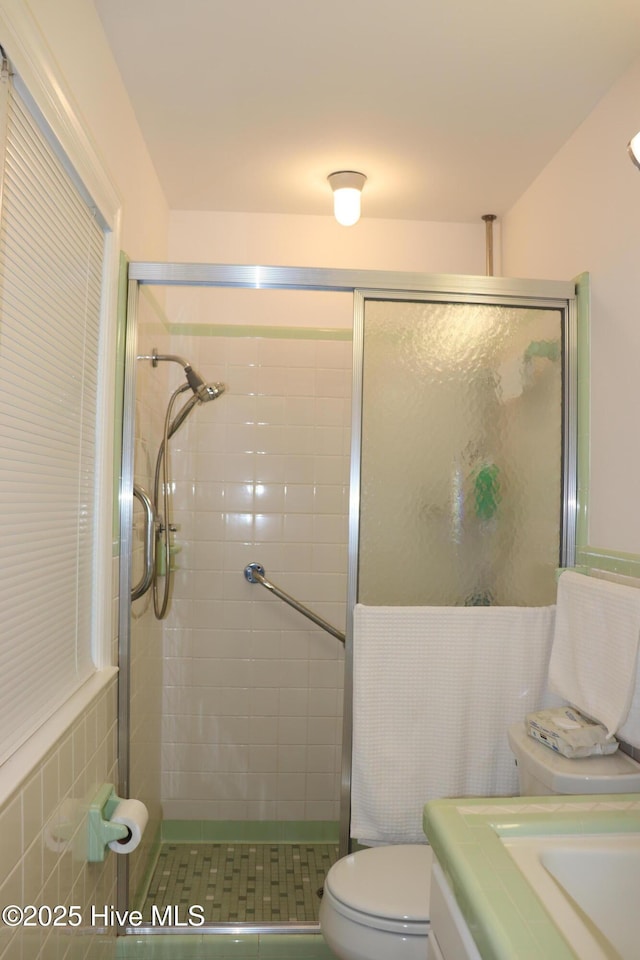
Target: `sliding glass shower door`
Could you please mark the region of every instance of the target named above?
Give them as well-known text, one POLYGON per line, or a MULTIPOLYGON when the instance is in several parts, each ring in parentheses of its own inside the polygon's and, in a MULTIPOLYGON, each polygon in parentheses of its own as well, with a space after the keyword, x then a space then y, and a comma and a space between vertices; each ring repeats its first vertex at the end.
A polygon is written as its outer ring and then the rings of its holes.
POLYGON ((541 605, 553 602, 561 545, 563 470, 563 310, 513 304, 364 298, 363 319, 362 420, 358 600, 377 605, 541 605))

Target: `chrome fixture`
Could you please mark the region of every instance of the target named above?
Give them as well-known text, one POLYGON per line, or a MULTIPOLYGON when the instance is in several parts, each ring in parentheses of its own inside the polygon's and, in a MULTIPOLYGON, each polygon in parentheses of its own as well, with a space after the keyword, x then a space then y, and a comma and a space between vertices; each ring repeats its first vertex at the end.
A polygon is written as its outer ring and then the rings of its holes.
POLYGON ((494 271, 493 258, 493 222, 497 219, 496 215, 490 214, 482 215, 482 219, 485 223, 486 258, 486 276, 493 276, 494 271))
POLYGON ((140 580, 131 590, 131 601, 135 600, 142 596, 149 588, 153 580, 155 547, 154 541, 155 535, 155 513, 152 501, 148 494, 142 486, 134 484, 133 494, 141 503, 145 513, 145 533, 144 566, 143 573, 140 580))
MULTIPOLYGON (((217 398, 225 389, 225 385, 221 383, 208 384, 184 357, 176 355, 161 355, 154 349, 151 355, 138 355, 137 360, 150 360, 153 367, 157 367, 158 363, 163 361, 176 362, 182 366, 187 380, 187 385, 181 386, 179 393, 190 387, 193 391, 196 402, 205 402, 217 398)), ((192 403, 184 417, 181 410, 176 419, 181 418, 172 428, 172 434, 179 427, 192 408, 192 403)))
POLYGON ((265 576, 265 568, 257 562, 251 562, 244 570, 245 579, 251 583, 259 583, 280 599, 344 644, 345 640, 345 634, 332 625, 281 589, 269 581, 265 576))
POLYGON ((367 178, 364 174, 353 171, 338 171, 330 174, 327 178, 333 192, 334 202, 334 216, 340 225, 349 226, 354 225, 360 219, 361 205, 361 193, 367 178))
MULTIPOLYGON (((196 405, 213 400, 220 396, 226 389, 223 383, 207 383, 182 356, 158 354, 154 348, 151 355, 139 355, 136 360, 149 360, 154 368, 162 361, 175 362, 182 366, 187 382, 179 386, 170 397, 165 416, 163 434, 156 461, 152 505, 155 533, 150 582, 145 574, 132 593, 132 600, 141 596, 151 584, 153 590, 154 613, 157 619, 163 619, 166 615, 171 592, 172 579, 170 534, 176 529, 171 522, 170 484, 169 479, 169 440, 187 418, 196 405), (172 417, 173 407, 178 397, 190 388, 193 393, 176 415, 172 417), (164 586, 161 597, 158 585, 159 576, 164 578, 164 586), (159 508, 161 473, 162 477, 162 513, 159 508)), ((148 518, 148 506, 144 503, 148 518)))
MULTIPOLYGON (((208 384, 203 382, 202 386, 198 388, 197 392, 187 401, 172 421, 169 427, 168 437, 171 438, 189 415, 194 406, 200 403, 208 402, 217 398, 225 391, 225 385, 219 382, 208 384)), ((190 384, 181 386, 179 392, 184 392, 189 386, 194 387, 190 384)))
POLYGON ((636 167, 640 168, 640 130, 629 142, 627 147, 630 158, 636 167))

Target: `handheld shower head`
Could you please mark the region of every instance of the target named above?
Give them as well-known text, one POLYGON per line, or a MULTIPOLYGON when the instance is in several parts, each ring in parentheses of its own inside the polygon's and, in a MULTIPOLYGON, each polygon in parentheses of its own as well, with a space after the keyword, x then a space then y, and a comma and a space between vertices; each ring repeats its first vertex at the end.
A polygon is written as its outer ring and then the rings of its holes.
POLYGON ((184 372, 188 383, 196 396, 199 396, 201 392, 206 391, 206 385, 203 379, 192 367, 189 363, 185 363, 184 368, 184 372))
POLYGON ((205 383, 197 373, 191 367, 188 372, 185 370, 188 382, 195 395, 200 402, 206 402, 215 399, 223 393, 226 388, 224 383, 217 382, 213 383, 205 383))
MULTIPOLYGON (((168 431, 168 438, 172 437, 189 415, 193 408, 200 403, 207 402, 215 399, 223 393, 226 388, 224 383, 214 383, 208 384, 202 381, 202 384, 186 402, 173 419, 170 424, 168 431)), ((189 388, 185 383, 177 392, 181 392, 189 388)))

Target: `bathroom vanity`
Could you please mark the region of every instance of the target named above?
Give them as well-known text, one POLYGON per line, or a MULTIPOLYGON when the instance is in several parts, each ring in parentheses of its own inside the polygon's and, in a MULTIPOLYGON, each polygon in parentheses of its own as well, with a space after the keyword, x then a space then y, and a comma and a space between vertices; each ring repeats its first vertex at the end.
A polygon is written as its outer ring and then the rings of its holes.
POLYGON ((481 956, 475 943, 449 884, 438 862, 433 861, 431 871, 430 900, 430 913, 431 923, 429 935, 429 960, 481 960, 481 956))
POLYGON ((640 887, 640 794, 605 795, 493 799, 439 800, 425 804, 423 826, 434 853, 431 901, 430 960, 608 960, 638 960, 637 892, 640 887))

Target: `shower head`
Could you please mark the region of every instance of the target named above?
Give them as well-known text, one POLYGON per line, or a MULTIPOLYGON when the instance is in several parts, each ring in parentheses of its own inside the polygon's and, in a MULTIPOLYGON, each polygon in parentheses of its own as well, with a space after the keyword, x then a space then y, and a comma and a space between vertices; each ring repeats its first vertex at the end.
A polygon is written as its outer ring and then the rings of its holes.
POLYGON ((213 383, 206 383, 200 375, 188 364, 184 369, 188 383, 197 398, 200 402, 206 402, 215 399, 223 393, 225 389, 225 385, 219 382, 213 383))
POLYGON ((190 388, 193 392, 193 396, 189 399, 171 422, 168 429, 168 437, 172 436, 182 424, 196 404, 210 401, 215 399, 225 391, 225 384, 218 382, 208 383, 197 373, 186 359, 177 355, 160 355, 154 347, 151 355, 138 355, 137 360, 150 360, 155 368, 160 361, 176 362, 182 366, 188 383, 180 386, 174 393, 170 401, 170 408, 178 395, 190 388))
POLYGON ((171 422, 168 431, 168 438, 172 437, 189 415, 195 406, 201 403, 210 401, 215 399, 223 393, 226 388, 224 383, 214 383, 208 384, 203 381, 199 387, 195 390, 192 383, 183 385, 176 393, 182 392, 190 387, 194 391, 193 396, 190 397, 171 422))

